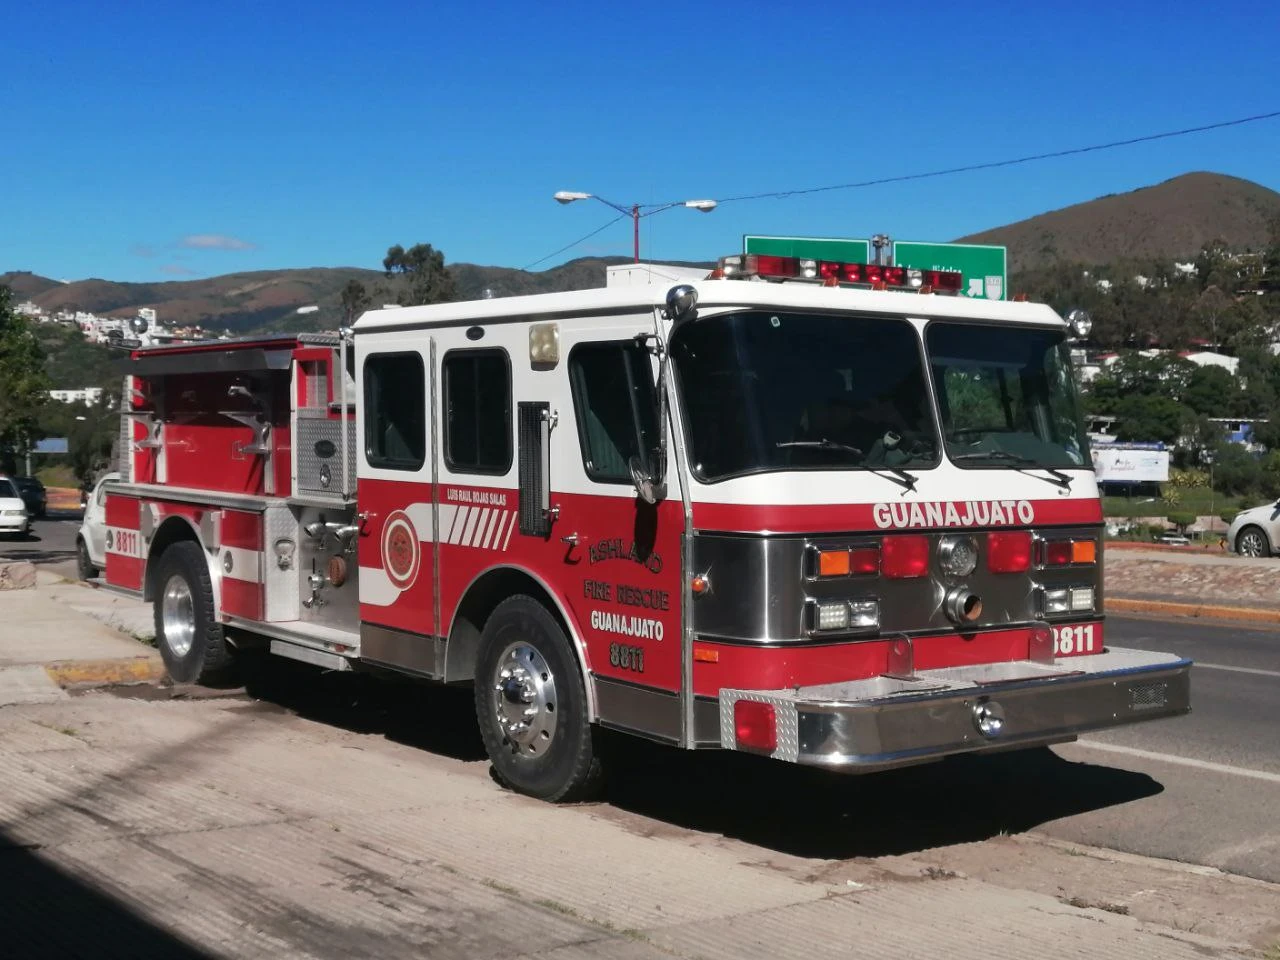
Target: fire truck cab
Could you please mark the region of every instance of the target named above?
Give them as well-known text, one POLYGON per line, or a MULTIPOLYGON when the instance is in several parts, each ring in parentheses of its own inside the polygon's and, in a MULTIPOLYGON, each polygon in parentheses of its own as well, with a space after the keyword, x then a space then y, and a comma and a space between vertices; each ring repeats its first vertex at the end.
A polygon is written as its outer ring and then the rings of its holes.
POLYGON ((175 681, 217 681, 250 645, 333 670, 380 669, 445 683, 473 683, 477 721, 498 776, 512 788, 553 801, 584 797, 601 776, 592 727, 605 727, 686 748, 729 748, 847 772, 879 770, 958 754, 1066 742, 1084 731, 1188 712, 1190 662, 1176 656, 1116 648, 1105 642, 1101 509, 1067 355, 1068 324, 1046 305, 951 297, 959 276, 765 257, 727 258, 709 279, 370 311, 338 337, 302 335, 136 349, 128 362, 121 481, 107 497, 107 583, 155 602, 157 642, 175 681))

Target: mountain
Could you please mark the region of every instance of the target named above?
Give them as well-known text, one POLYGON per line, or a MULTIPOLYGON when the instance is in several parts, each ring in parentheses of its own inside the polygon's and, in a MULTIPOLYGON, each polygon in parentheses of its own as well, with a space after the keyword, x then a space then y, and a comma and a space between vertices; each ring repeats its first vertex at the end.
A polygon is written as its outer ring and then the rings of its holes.
POLYGON ((1256 183, 1216 173, 1196 172, 1126 193, 1110 195, 960 238, 959 242, 1008 246, 1010 272, 1049 266, 1059 262, 1101 264, 1120 259, 1192 259, 1209 240, 1224 239, 1231 250, 1241 253, 1267 246, 1269 221, 1280 216, 1280 194, 1256 183))
MULTIPOLYGON (((1090 201, 961 238, 963 242, 998 244, 1009 247, 1010 273, 1070 261, 1097 265, 1121 259, 1192 259, 1209 240, 1221 238, 1237 253, 1266 246, 1270 219, 1280 217, 1280 194, 1249 181, 1213 173, 1190 173, 1150 187, 1090 201)), ((340 292, 350 279, 360 280, 377 304, 391 301, 382 272, 351 267, 272 270, 157 283, 121 283, 98 279, 65 283, 24 272, 0 274, 0 282, 12 286, 17 300, 31 299, 47 310, 83 310, 101 315, 132 316, 139 307, 153 307, 167 326, 197 325, 234 332, 335 329, 341 320, 340 292), (319 309, 299 315, 298 309, 313 306, 319 309)), ((623 257, 588 257, 539 272, 464 263, 450 264, 459 299, 517 295, 603 287, 606 266, 628 261, 623 257)))
MULTIPOLYGON (((95 279, 63 283, 25 272, 0 274, 0 283, 12 286, 17 300, 31 299, 47 311, 84 311, 103 316, 133 316, 139 307, 153 307, 166 326, 200 325, 211 330, 228 329, 235 333, 263 330, 311 330, 336 328, 341 318, 340 293, 352 278, 364 284, 374 303, 393 302, 382 272, 350 267, 275 270, 222 275, 204 279, 150 283, 126 283, 95 279), (299 315, 298 308, 316 306, 318 310, 299 315)), ((459 299, 480 299, 488 289, 496 297, 603 287, 606 266, 629 261, 626 257, 580 258, 542 272, 460 263, 450 265, 459 299)))

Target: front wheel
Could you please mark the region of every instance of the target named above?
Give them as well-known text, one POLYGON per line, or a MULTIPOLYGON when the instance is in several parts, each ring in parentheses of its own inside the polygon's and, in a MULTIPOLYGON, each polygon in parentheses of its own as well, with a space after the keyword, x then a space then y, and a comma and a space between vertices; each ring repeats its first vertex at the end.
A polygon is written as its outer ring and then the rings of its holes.
POLYGON ((1249 557, 1265 557, 1270 555, 1270 546, 1265 534, 1261 529, 1255 526, 1250 526, 1243 529, 1237 536, 1236 549, 1238 554, 1249 557))
POLYGON ((192 541, 180 541, 166 548, 159 560, 154 609, 156 642, 168 672, 174 681, 184 683, 220 684, 232 673, 232 651, 215 616, 211 581, 202 550, 192 541))
POLYGON ((571 802, 588 798, 598 787, 603 776, 587 715, 583 676, 567 636, 550 612, 532 597, 519 595, 502 602, 492 613, 484 627, 475 673, 475 701, 478 721, 483 740, 498 779, 507 787, 534 797, 555 802, 571 802))

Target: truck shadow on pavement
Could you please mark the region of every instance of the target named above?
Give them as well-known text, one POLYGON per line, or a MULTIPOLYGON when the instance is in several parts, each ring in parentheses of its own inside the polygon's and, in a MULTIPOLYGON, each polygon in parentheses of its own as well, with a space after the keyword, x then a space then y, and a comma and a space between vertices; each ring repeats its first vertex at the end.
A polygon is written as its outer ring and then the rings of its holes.
POLYGON ((213 956, 158 927, 120 902, 41 858, 34 847, 16 842, 0 827, 0 936, 3 956, 28 960, 61 960, 73 957, 127 957, 142 960, 200 960, 213 956))
POLYGON ((983 756, 956 757, 926 765, 866 775, 841 775, 735 753, 693 753, 627 744, 627 761, 611 765, 606 799, 613 807, 689 829, 714 832, 792 856, 838 859, 907 854, 934 847, 974 842, 1029 830, 1050 821, 1137 800, 1163 792, 1164 786, 1145 774, 1064 759, 1046 748, 983 756))
MULTIPOLYGON (((634 814, 684 829, 716 833, 794 856, 841 859, 901 854, 1027 831, 1050 821, 1158 795, 1165 788, 1146 774, 1065 759, 1048 749, 954 758, 937 763, 864 776, 834 774, 747 755, 714 751, 688 752, 602 731, 599 744, 608 771, 602 815, 612 807, 632 829, 634 814)), ((252 696, 305 718, 357 732, 383 735, 391 741, 463 761, 483 761, 486 755, 476 726, 471 688, 390 682, 369 676, 321 673, 304 665, 267 656, 247 664, 246 691, 252 696)))

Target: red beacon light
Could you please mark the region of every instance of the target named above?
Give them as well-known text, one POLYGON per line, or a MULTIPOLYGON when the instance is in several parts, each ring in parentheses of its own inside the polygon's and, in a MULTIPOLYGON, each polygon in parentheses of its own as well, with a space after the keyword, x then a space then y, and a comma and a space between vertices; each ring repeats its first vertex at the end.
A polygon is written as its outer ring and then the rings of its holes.
POLYGON ((963 286, 961 273, 933 270, 920 270, 908 267, 853 263, 758 254, 743 254, 721 258, 711 276, 715 278, 736 279, 815 281, 826 286, 859 285, 879 289, 913 290, 924 293, 958 293, 963 286))

